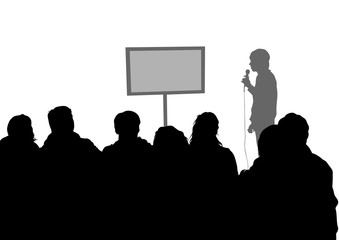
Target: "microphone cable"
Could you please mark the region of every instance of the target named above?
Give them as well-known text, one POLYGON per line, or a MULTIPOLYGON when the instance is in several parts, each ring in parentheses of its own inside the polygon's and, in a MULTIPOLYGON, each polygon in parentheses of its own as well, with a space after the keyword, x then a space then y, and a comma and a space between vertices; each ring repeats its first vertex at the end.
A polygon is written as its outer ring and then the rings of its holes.
POLYGON ((246 146, 246 134, 247 136, 246 131, 246 98, 245 87, 244 85, 243 91, 243 95, 244 111, 244 115, 243 113, 244 117, 243 121, 244 123, 244 149, 246 160, 247 166, 247 170, 249 169, 249 165, 247 153, 246 146))

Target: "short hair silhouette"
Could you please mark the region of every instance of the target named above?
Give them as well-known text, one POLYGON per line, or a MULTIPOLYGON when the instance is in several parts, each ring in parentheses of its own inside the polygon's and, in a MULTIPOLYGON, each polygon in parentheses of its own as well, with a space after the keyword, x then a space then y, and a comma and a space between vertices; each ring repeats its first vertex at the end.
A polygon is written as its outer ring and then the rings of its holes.
POLYGON ((273 156, 279 152, 281 135, 280 134, 280 128, 276 125, 270 125, 262 131, 258 141, 258 148, 259 156, 264 157, 269 156, 273 156))
POLYGON ((32 139, 33 141, 35 140, 33 130, 31 124, 31 119, 27 116, 23 114, 19 115, 18 115, 11 118, 8 124, 7 129, 8 135, 14 137, 25 139, 32 139))
POLYGON ((250 59, 256 62, 260 63, 260 66, 265 68, 269 68, 269 64, 270 56, 268 52, 264 49, 255 49, 250 55, 250 59))
POLYGON ((140 119, 137 113, 136 113, 132 111, 125 111, 121 113, 120 113, 115 117, 114 122, 115 132, 120 135, 137 136, 139 132, 140 119))
POLYGON ((48 119, 50 127, 52 132, 56 133, 61 132, 72 132, 74 129, 74 122, 71 109, 66 106, 58 106, 51 110, 48 114, 48 119))
POLYGON ((285 138, 288 138, 288 142, 284 142, 290 145, 294 145, 297 144, 298 146, 306 144, 309 135, 308 130, 309 132, 309 126, 306 120, 306 119, 299 115, 294 113, 289 113, 279 120, 278 124, 281 128, 283 134, 285 138))
POLYGON ((140 123, 140 119, 137 113, 129 110, 117 114, 114 120, 114 124, 115 132, 119 135, 118 139, 115 143, 105 147, 102 151, 105 159, 114 159, 112 158, 123 160, 119 162, 123 165, 123 162, 128 163, 127 159, 135 162, 139 160, 148 156, 152 150, 152 145, 145 140, 138 136, 140 123))
POLYGON ((66 106, 58 106, 48 112, 48 119, 51 130, 51 134, 49 134, 43 145, 41 149, 43 154, 45 158, 61 161, 69 160, 73 160, 72 161, 85 159, 88 160, 96 158, 101 154, 100 150, 95 146, 91 140, 85 138, 81 138, 78 133, 74 132, 74 122, 72 113, 71 109, 66 106))

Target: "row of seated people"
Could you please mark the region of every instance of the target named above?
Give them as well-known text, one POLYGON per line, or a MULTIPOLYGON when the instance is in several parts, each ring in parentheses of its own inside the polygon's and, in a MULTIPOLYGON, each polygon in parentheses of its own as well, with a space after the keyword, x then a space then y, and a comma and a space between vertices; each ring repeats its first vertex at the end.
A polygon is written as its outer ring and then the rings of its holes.
POLYGON ((32 211, 42 219, 62 219, 67 222, 104 223, 97 219, 114 219, 116 228, 128 234, 137 231, 139 236, 159 233, 175 237, 179 234, 203 236, 213 239, 212 235, 226 237, 232 239, 336 239, 337 225, 336 212, 337 200, 332 188, 333 174, 329 165, 319 157, 311 152, 307 145, 308 125, 305 119, 299 115, 291 113, 282 118, 277 125, 271 125, 262 132, 258 142, 259 157, 255 160, 251 168, 238 173, 235 157, 231 151, 220 143, 217 137, 219 121, 213 113, 207 112, 200 114, 194 123, 190 142, 183 133, 172 126, 162 127, 156 132, 153 145, 138 136, 140 120, 137 114, 131 111, 120 112, 114 120, 115 131, 119 136, 118 141, 100 151, 90 140, 81 138, 74 130, 74 124, 71 110, 63 105, 50 111, 48 117, 52 132, 40 149, 34 142, 34 136, 29 117, 22 115, 13 117, 8 124, 8 136, 0 140, 0 152, 3 164, 2 170, 6 179, 6 198, 12 213, 28 216, 33 215, 32 211))

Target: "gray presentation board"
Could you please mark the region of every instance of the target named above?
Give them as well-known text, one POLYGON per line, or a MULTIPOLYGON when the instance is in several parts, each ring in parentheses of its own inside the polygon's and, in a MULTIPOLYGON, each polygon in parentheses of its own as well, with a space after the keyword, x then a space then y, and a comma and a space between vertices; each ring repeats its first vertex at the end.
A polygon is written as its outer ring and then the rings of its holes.
POLYGON ((127 95, 141 95, 164 94, 176 94, 199 93, 204 93, 205 89, 205 47, 134 47, 126 48, 127 84, 127 95))

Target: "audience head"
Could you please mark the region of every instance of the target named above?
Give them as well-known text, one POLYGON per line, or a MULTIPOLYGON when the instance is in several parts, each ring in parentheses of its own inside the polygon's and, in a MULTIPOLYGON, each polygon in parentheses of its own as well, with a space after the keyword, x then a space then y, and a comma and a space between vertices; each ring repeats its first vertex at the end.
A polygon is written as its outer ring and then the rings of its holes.
POLYGON ((250 61, 251 59, 250 65, 253 71, 258 71, 269 68, 269 64, 270 56, 268 52, 266 50, 262 49, 257 49, 251 53, 250 56, 250 61))
POLYGON ((50 111, 49 110, 48 116, 49 124, 52 132, 55 133, 68 133, 73 132, 74 128, 74 123, 71 109, 65 106, 60 106, 56 107, 50 111))
POLYGON ((271 125, 269 126, 263 130, 258 141, 258 148, 259 156, 264 157, 272 156, 274 155, 278 155, 280 151, 279 152, 281 134, 280 133, 280 128, 276 125, 271 125))
POLYGON ((135 138, 138 136, 139 130, 140 120, 139 115, 132 111, 123 111, 125 112, 120 113, 115 117, 114 122, 115 131, 120 137, 122 136, 135 138))
POLYGON ((288 146, 293 147, 298 147, 306 144, 308 138, 309 132, 308 134, 309 128, 307 121, 301 116, 294 113, 289 113, 284 117, 279 120, 278 124, 281 129, 285 144, 288 144, 288 146))
POLYGON ((29 140, 35 141, 34 136, 33 130, 31 124, 31 120, 28 116, 21 114, 22 115, 13 116, 15 117, 11 118, 8 124, 7 129, 8 135, 12 137, 29 140))
POLYGON ((191 143, 196 142, 194 141, 200 142, 211 143, 216 141, 220 146, 221 144, 216 137, 219 127, 219 122, 215 114, 211 112, 205 112, 199 115, 198 115, 194 123, 191 137, 190 142, 191 143))
POLYGON ((153 143, 153 146, 155 150, 156 151, 164 153, 170 153, 170 154, 177 151, 182 152, 187 150, 189 145, 187 139, 182 132, 176 129, 175 127, 171 126, 164 126, 166 127, 161 127, 156 131, 153 143))

